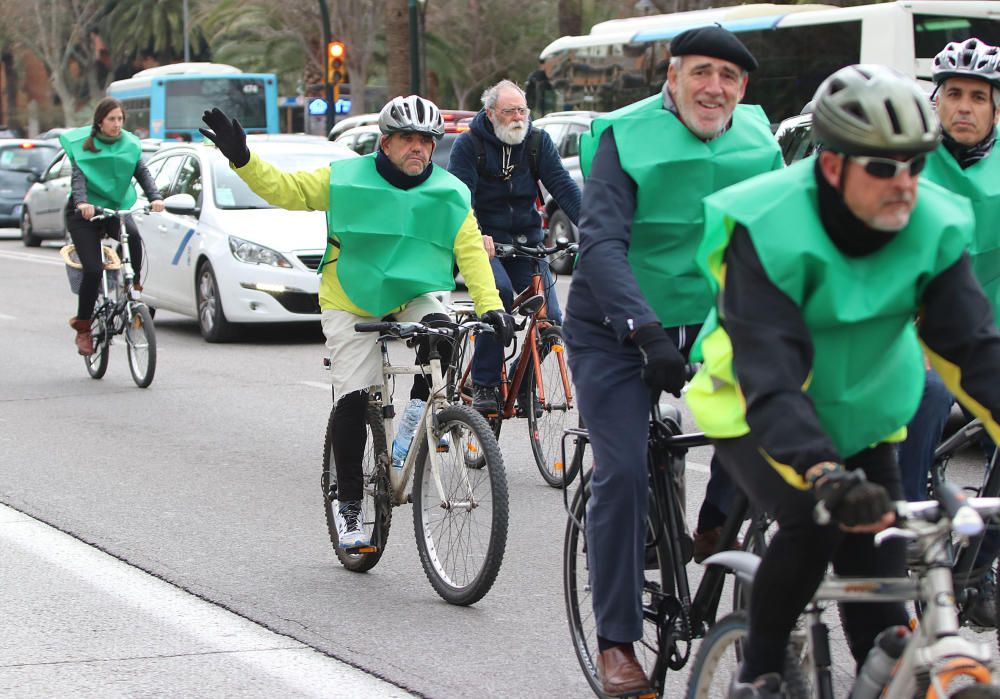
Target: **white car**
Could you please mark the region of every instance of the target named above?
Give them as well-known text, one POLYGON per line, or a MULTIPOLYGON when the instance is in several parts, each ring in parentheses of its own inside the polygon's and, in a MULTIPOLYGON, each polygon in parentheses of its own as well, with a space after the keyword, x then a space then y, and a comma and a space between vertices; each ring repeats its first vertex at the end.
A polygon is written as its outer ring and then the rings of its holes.
MULTIPOLYGON (((215 147, 201 143, 171 147, 156 154, 147 164, 164 199, 165 212, 133 215, 144 240, 146 253, 142 277, 144 301, 153 306, 197 318, 202 336, 211 343, 231 339, 240 324, 311 321, 319 320, 318 294, 320 278, 316 271, 327 243, 325 212, 289 211, 271 206, 253 192, 231 169, 227 160, 215 147)), ((250 150, 285 171, 316 170, 338 159, 359 157, 353 152, 317 136, 249 136, 250 150)))

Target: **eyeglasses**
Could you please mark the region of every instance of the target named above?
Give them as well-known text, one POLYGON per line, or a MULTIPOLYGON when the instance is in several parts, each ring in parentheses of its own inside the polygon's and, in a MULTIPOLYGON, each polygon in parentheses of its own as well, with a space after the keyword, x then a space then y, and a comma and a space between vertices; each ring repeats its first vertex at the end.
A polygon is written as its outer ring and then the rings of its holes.
POLYGON ((910 176, 915 177, 925 168, 927 158, 925 153, 908 160, 902 161, 893 159, 870 156, 852 156, 851 159, 863 167, 866 173, 873 177, 880 179, 892 179, 898 176, 903 171, 908 170, 910 176))
POLYGON ((520 116, 525 116, 529 115, 531 110, 526 107, 516 107, 514 108, 508 108, 500 110, 499 111, 503 116, 508 117, 512 116, 516 114, 520 116))

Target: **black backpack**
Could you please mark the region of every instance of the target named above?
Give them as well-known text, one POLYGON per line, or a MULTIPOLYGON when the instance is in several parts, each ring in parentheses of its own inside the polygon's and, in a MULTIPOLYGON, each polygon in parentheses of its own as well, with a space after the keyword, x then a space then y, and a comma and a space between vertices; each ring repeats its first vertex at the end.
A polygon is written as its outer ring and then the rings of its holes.
MULTIPOLYGON (((540 129, 532 128, 524 142, 528 152, 529 165, 533 180, 537 183, 539 179, 538 158, 541 142, 541 137, 542 133, 540 129)), ((486 158, 484 144, 482 139, 475 131, 471 130, 467 132, 473 143, 475 149, 477 161, 477 171, 480 176, 488 174, 485 169, 485 164, 486 158)))

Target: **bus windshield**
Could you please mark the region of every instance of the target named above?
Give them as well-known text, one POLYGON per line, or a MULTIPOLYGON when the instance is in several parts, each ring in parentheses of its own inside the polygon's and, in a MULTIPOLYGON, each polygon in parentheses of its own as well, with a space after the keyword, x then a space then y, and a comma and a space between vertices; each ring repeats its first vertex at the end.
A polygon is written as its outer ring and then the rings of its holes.
POLYGON ((165 130, 170 131, 185 129, 196 129, 203 125, 201 118, 204 111, 217 107, 231 117, 238 119, 245 129, 265 130, 267 126, 267 115, 264 80, 257 78, 248 78, 235 76, 191 79, 174 79, 165 82, 165 130))

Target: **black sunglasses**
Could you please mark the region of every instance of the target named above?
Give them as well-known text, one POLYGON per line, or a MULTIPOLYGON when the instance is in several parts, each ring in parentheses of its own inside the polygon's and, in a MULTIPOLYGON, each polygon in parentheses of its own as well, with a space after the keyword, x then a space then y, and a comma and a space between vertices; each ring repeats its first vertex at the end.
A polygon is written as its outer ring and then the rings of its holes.
POLYGON ((925 167, 927 158, 926 154, 921 154, 909 160, 903 161, 887 158, 868 156, 851 156, 852 160, 862 166, 866 173, 873 177, 881 179, 891 179, 897 177, 901 172, 908 170, 910 176, 916 177, 925 167))

